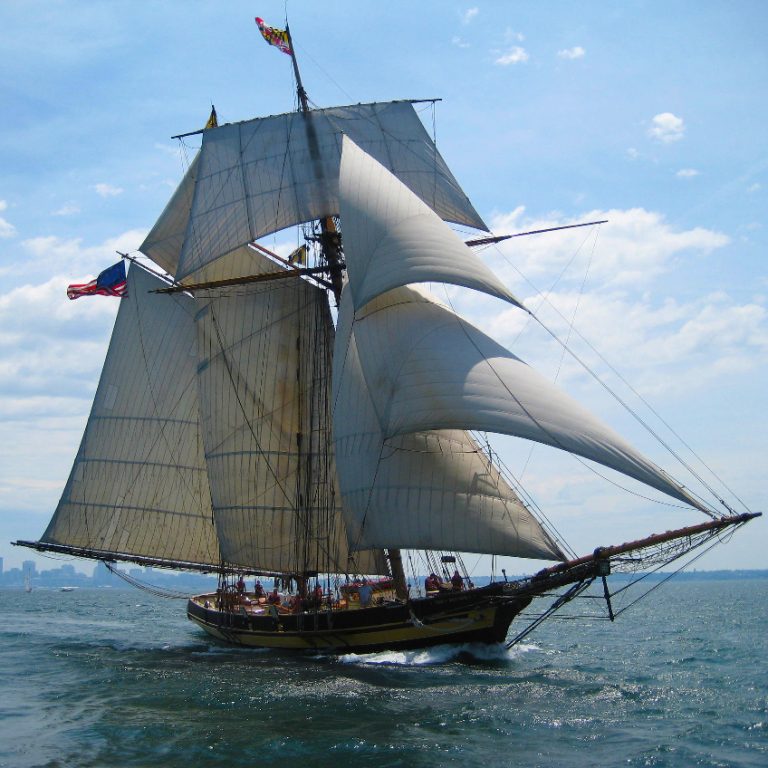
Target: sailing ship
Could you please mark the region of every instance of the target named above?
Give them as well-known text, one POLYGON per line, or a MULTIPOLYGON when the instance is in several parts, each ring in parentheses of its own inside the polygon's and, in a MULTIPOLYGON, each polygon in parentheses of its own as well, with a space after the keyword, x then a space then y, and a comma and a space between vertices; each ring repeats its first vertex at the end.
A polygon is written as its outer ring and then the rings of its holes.
POLYGON ((218 590, 188 599, 188 617, 215 638, 246 646, 338 652, 422 647, 445 643, 503 643, 513 621, 538 597, 555 594, 554 603, 512 637, 517 640, 596 581, 602 581, 612 619, 608 574, 671 562, 745 523, 757 514, 720 513, 646 458, 603 422, 511 352, 426 292, 425 283, 461 286, 523 313, 532 313, 479 258, 472 246, 504 238, 489 236, 465 242, 449 224, 489 232, 421 123, 412 100, 309 109, 287 29, 284 40, 295 67, 299 110, 219 126, 213 118, 202 133, 202 147, 140 249, 161 271, 133 261, 88 423, 60 502, 41 540, 20 545, 83 557, 217 573, 218 590), (484 444, 485 433, 499 433, 550 446, 624 474, 708 516, 705 522, 574 557, 484 444), (529 577, 474 586, 463 562, 466 552, 553 561, 553 565, 529 577), (290 227, 300 228, 305 244, 288 260, 269 251, 259 240, 290 227), (245 589, 245 577, 260 579, 254 589, 245 589))

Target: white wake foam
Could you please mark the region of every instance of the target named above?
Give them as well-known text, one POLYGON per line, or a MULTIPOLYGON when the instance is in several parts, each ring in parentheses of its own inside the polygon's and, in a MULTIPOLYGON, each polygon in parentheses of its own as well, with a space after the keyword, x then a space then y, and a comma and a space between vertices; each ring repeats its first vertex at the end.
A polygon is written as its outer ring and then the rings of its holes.
POLYGON ((362 654, 351 653, 338 656, 338 661, 347 664, 376 665, 417 666, 438 665, 454 661, 460 658, 479 661, 514 661, 527 652, 539 650, 538 646, 520 644, 510 649, 500 645, 468 644, 447 644, 425 649, 398 651, 384 651, 376 653, 362 654))

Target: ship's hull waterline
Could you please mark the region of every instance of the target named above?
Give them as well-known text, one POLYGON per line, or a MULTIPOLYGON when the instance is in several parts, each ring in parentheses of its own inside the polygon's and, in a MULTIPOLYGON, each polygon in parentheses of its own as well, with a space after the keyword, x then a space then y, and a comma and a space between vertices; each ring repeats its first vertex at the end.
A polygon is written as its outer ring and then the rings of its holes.
POLYGON ((414 649, 449 643, 470 643, 493 644, 503 642, 513 619, 531 603, 532 595, 506 595, 505 584, 492 584, 487 587, 401 602, 394 602, 353 610, 322 610, 299 613, 281 614, 276 620, 266 612, 254 615, 246 610, 241 612, 221 611, 204 605, 215 606, 216 595, 201 595, 188 600, 187 617, 219 640, 246 647, 317 651, 330 653, 363 652, 414 649))

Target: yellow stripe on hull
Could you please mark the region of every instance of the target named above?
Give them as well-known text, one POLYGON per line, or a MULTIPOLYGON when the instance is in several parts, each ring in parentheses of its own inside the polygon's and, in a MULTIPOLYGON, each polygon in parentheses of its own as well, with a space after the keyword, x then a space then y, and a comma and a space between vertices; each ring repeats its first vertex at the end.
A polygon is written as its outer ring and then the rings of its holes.
POLYGON ((215 638, 240 646, 289 650, 315 650, 333 652, 355 651, 362 652, 369 650, 425 647, 444 643, 463 642, 493 642, 497 633, 494 629, 498 618, 496 606, 487 606, 466 612, 460 616, 440 618, 424 624, 417 620, 352 628, 316 630, 305 629, 300 631, 279 629, 268 631, 223 626, 190 613, 188 617, 215 638))

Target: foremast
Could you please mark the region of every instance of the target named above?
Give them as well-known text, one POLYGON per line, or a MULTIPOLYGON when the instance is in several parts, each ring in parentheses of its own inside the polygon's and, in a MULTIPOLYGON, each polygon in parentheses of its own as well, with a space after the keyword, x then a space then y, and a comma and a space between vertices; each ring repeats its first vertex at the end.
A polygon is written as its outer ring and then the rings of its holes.
MULTIPOLYGON (((332 217, 328 216, 320 219, 320 233, 319 242, 323 259, 327 265, 332 290, 336 305, 339 306, 343 287, 342 272, 343 268, 342 257, 341 235, 332 217)), ((286 33, 290 55, 295 75, 299 110, 306 118, 305 123, 310 152, 313 158, 319 158, 320 151, 315 133, 309 117, 310 110, 307 93, 303 85, 289 26, 286 23, 286 33)), ((400 550, 391 548, 385 550, 394 582, 394 587, 397 597, 404 600, 408 598, 409 592, 400 550)), ((322 174, 322 167, 318 161, 317 168, 322 174)))

